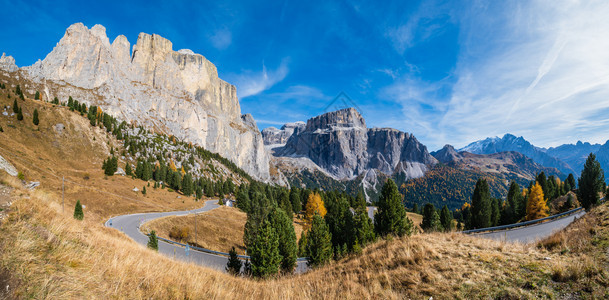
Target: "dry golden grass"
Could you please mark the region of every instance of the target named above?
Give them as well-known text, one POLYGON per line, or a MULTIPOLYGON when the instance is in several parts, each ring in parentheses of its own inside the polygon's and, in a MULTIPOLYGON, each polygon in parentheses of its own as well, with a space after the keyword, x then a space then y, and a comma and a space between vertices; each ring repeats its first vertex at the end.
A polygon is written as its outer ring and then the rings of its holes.
MULTIPOLYGON (((163 189, 155 189, 147 187, 147 196, 132 191, 135 186, 141 190, 147 183, 143 181, 120 176, 105 177, 101 169, 102 161, 109 156, 110 146, 120 150, 119 143, 102 129, 90 126, 88 120, 67 108, 27 98, 18 102, 23 109, 24 121, 17 121, 15 117, 10 118, 4 117, 0 118, 0 124, 5 132, 0 132, 0 154, 25 175, 26 180, 40 181, 42 188, 60 198, 62 191, 62 177, 65 177, 65 202, 66 210, 70 210, 79 199, 85 207, 85 214, 90 213, 101 222, 114 215, 129 213, 191 209, 203 206, 191 197, 185 197, 163 189), (40 126, 32 125, 32 112, 37 108, 40 116, 40 126), (53 127, 62 123, 65 127, 61 134, 53 127)), ((13 105, 14 95, 8 100, 4 91, 0 97, 0 106, 13 105)), ((119 162, 119 167, 124 167, 124 162, 119 162)))
MULTIPOLYGON (((167 299, 183 298, 206 299, 359 299, 363 298, 388 299, 419 298, 433 296, 437 299, 469 298, 491 298, 507 296, 526 297, 554 297, 558 288, 567 287, 571 278, 582 281, 591 276, 601 276, 605 272, 593 267, 597 261, 593 258, 578 264, 575 256, 559 260, 561 254, 548 252, 537 247, 503 243, 454 233, 424 234, 387 241, 383 240, 366 247, 361 255, 348 257, 342 260, 300 276, 289 276, 263 281, 232 277, 223 273, 203 267, 172 260, 136 244, 119 232, 102 226, 91 217, 81 222, 74 220, 70 213, 62 214, 58 199, 43 191, 26 191, 13 182, 17 187, 13 194, 16 198, 7 220, 0 227, 0 282, 11 282, 10 297, 62 299, 72 298, 167 299)), ((607 291, 600 284, 595 284, 596 294, 607 291)))
MULTIPOLYGON (((239 254, 245 254, 245 247, 243 241, 244 228, 246 223, 247 215, 237 208, 223 206, 216 209, 203 213, 197 215, 197 229, 195 238, 194 222, 195 215, 181 216, 173 216, 157 219, 147 223, 142 226, 143 231, 155 230, 158 236, 169 238, 172 229, 176 228, 181 229, 186 228, 189 233, 188 238, 182 241, 205 248, 223 252, 227 252, 234 246, 239 254)), ((294 223, 297 239, 302 231, 302 226, 298 223, 294 223)))

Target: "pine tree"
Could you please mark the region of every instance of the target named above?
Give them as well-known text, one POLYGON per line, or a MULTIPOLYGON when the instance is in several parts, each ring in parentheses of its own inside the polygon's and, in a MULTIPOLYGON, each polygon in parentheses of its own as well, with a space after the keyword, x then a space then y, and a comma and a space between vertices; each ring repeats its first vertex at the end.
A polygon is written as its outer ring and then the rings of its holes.
POLYGON ((427 203, 423 208, 423 217, 421 225, 422 229, 429 231, 442 231, 443 229, 439 215, 433 204, 427 203))
POLYGON ((39 125, 39 117, 37 109, 35 109, 33 113, 33 124, 35 125, 39 125))
POLYGON ((249 212, 250 205, 250 201, 249 196, 245 187, 242 184, 242 188, 240 188, 238 193, 237 194, 236 198, 237 202, 237 207, 246 213, 249 212))
POLYGON ((420 214, 419 209, 417 203, 414 203, 413 207, 412 212, 416 214, 420 214))
POLYGON ((144 186, 142 190, 142 194, 145 195, 146 195, 146 186, 144 186))
POLYGON ((577 188, 576 182, 573 174, 571 173, 567 176, 566 182, 568 190, 569 191, 573 190, 577 188))
POLYGON ((290 196, 289 194, 290 201, 292 205, 292 211, 295 213, 299 213, 302 209, 302 204, 300 200, 300 194, 298 189, 294 188, 293 187, 290 191, 290 196))
POLYGON ((504 223, 509 224, 516 223, 519 219, 523 217, 522 209, 521 204, 521 199, 522 197, 520 188, 518 184, 514 181, 512 181, 508 190, 506 206, 504 213, 504 223))
POLYGON ((599 193, 604 192, 605 186, 605 182, 604 173, 595 155, 592 152, 588 157, 585 163, 578 182, 579 187, 578 192, 578 198, 583 207, 587 210, 599 203, 600 198, 599 193))
POLYGON ((192 177, 189 173, 187 173, 183 176, 182 183, 182 192, 185 196, 189 196, 193 194, 194 190, 193 186, 192 177))
POLYGON ((19 107, 17 115, 17 120, 19 120, 19 121, 23 120, 23 116, 22 109, 23 108, 19 107))
POLYGON ((549 216, 547 213, 548 209, 545 197, 544 198, 543 190, 540 184, 536 183, 531 189, 528 199, 527 204, 527 217, 526 215, 527 220, 534 220, 542 218, 549 216))
POLYGON ((13 103, 13 107, 12 108, 14 113, 17 114, 19 111, 19 107, 17 101, 17 99, 15 99, 13 103))
POLYGON ((133 171, 130 163, 128 162, 127 161, 125 168, 125 172, 127 176, 131 176, 133 175, 133 171))
POLYGON ((252 276, 265 278, 277 273, 279 269, 282 257, 279 253, 279 241, 278 236, 274 229, 268 220, 263 220, 258 229, 257 234, 253 239, 247 249, 251 259, 252 276))
POLYGON ((37 92, 36 90, 34 99, 36 100, 40 100, 40 94, 38 90, 37 92))
POLYGON ((546 200, 549 195, 548 188, 548 184, 546 176, 544 172, 542 172, 538 174, 536 178, 536 182, 539 184, 542 189, 543 193, 546 198, 546 200))
POLYGON ((149 239, 147 245, 147 247, 153 250, 158 251, 158 239, 154 230, 152 230, 149 235, 149 239))
POLYGON ((117 157, 113 156, 110 159, 109 157, 104 167, 104 174, 108 176, 111 176, 115 174, 118 169, 118 161, 117 157))
POLYGON ((312 268, 324 265, 326 263, 332 258, 332 248, 331 235, 327 226, 323 218, 317 214, 313 218, 311 228, 307 234, 306 240, 305 253, 307 257, 307 265, 312 268))
POLYGON ((492 198, 490 199, 491 203, 491 226, 498 226, 501 218, 501 209, 500 211, 501 205, 501 200, 497 198, 492 198))
POLYGON ((286 273, 291 273, 296 266, 296 262, 298 249, 296 240, 296 236, 292 220, 281 208, 276 207, 268 214, 269 221, 274 227, 278 235, 279 243, 278 250, 279 248, 279 255, 282 257, 280 266, 282 271, 286 273))
POLYGON ((388 179, 386 183, 382 186, 381 194, 379 198, 377 212, 374 219, 375 225, 375 232, 380 236, 385 236, 389 234, 394 234, 398 236, 408 235, 412 234, 413 227, 410 219, 406 217, 406 211, 401 201, 401 197, 395 184, 392 179, 388 179))
POLYGON ((453 218, 452 213, 451 213, 446 205, 445 204, 441 211, 440 216, 440 220, 441 224, 445 231, 449 232, 452 231, 453 227, 453 218))
POLYGON ((74 215, 73 215, 75 219, 79 220, 83 220, 84 219, 84 215, 82 206, 80 202, 80 200, 77 200, 74 211, 74 215))
POLYGON ((472 214, 471 221, 471 226, 474 228, 485 228, 491 226, 491 208, 489 187, 487 181, 484 179, 479 179, 476 184, 472 197, 472 201, 471 210, 472 214))
POLYGON ((235 275, 239 274, 241 270, 242 264, 241 260, 238 257, 237 252, 234 246, 233 246, 229 252, 229 258, 227 263, 226 270, 229 274, 235 275))

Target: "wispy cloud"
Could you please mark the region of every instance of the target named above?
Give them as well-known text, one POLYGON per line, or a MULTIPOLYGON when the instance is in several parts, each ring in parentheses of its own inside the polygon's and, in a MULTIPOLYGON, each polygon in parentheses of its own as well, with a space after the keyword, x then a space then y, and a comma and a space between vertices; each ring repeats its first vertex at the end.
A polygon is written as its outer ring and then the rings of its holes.
POLYGON ((241 74, 236 76, 232 81, 236 83, 238 96, 241 98, 245 98, 251 96, 256 95, 270 88, 277 83, 283 80, 287 75, 289 71, 288 66, 288 59, 283 59, 279 66, 274 70, 268 70, 264 63, 260 72, 246 71, 241 74))
POLYGON ((487 5, 472 5, 458 11, 460 31, 460 51, 457 66, 452 75, 456 80, 446 95, 441 92, 446 86, 409 79, 397 81, 384 91, 401 103, 404 109, 404 127, 412 127, 419 131, 420 138, 433 149, 441 147, 446 141, 460 147, 475 140, 508 132, 524 136, 539 146, 552 146, 579 139, 594 142, 605 142, 609 137, 606 130, 609 108, 609 41, 606 37, 609 27, 606 17, 609 13, 609 2, 583 2, 566 0, 557 2, 540 1, 508 2, 493 2, 487 5), (434 110, 426 111, 423 104, 433 105, 434 110))
POLYGON ((222 50, 223 50, 227 48, 232 42, 232 35, 231 31, 226 28, 222 28, 214 31, 213 35, 210 36, 210 40, 215 49, 222 50))

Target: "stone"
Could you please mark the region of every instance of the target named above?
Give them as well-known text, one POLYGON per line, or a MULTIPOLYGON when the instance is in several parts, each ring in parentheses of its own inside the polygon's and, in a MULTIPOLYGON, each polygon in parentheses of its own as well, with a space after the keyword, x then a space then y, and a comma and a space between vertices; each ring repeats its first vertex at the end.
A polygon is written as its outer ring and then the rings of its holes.
POLYGON ((18 172, 16 168, 9 162, 1 156, 0 157, 0 170, 2 170, 6 171, 9 175, 14 177, 18 175, 18 172))
POLYGON ((80 22, 70 26, 61 40, 45 59, 22 69, 32 80, 46 86, 53 83, 53 94, 45 95, 49 99, 55 98, 66 99, 69 95, 88 105, 98 105, 104 111, 124 121, 136 123, 193 143, 227 158, 258 180, 270 181, 269 165, 270 155, 264 147, 262 136, 250 114, 242 116, 235 87, 219 78, 216 67, 203 56, 187 50, 172 51, 172 42, 156 34, 140 33, 131 52, 129 41, 121 34, 110 44, 104 26, 96 25, 89 29, 80 22))
POLYGON ((11 56, 6 56, 6 54, 2 52, 2 56, 0 58, 0 70, 3 70, 9 72, 14 72, 19 70, 18 66, 15 63, 15 59, 11 56))
POLYGON ((274 149, 274 155, 292 158, 306 157, 316 164, 322 169, 336 179, 352 179, 364 173, 371 180, 376 177, 375 171, 368 173, 372 170, 377 170, 387 175, 392 175, 397 172, 405 174, 406 179, 422 177, 433 165, 437 164, 437 160, 427 152, 427 148, 412 135, 395 129, 387 128, 367 128, 365 120, 355 108, 349 108, 323 114, 308 120, 304 128, 296 127, 295 131, 288 139, 284 147, 274 149))

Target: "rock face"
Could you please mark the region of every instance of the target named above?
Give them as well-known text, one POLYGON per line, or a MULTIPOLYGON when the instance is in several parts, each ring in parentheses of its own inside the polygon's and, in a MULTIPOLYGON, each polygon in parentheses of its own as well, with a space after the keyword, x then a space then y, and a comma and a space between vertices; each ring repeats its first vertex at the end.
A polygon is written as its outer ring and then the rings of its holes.
POLYGON ((517 137, 508 133, 502 138, 490 138, 472 143, 458 151, 464 151, 476 154, 489 154, 510 151, 514 151, 523 154, 544 167, 555 168, 565 174, 573 173, 575 175, 576 172, 566 163, 544 152, 545 149, 535 147, 522 137, 517 137))
POLYGON ((275 155, 287 157, 304 157, 308 158, 329 174, 338 179, 351 179, 372 169, 382 172, 389 175, 399 172, 405 174, 406 178, 415 178, 423 176, 430 166, 436 164, 437 160, 428 153, 426 147, 417 141, 415 137, 410 134, 388 128, 378 128, 368 129, 362 116, 354 108, 347 108, 318 116, 308 120, 304 128, 296 130, 289 138, 284 147, 276 149, 275 155))
POLYGON ((265 145, 282 145, 286 144, 286 143, 289 138, 295 131, 298 132, 304 129, 306 125, 304 122, 300 121, 299 122, 287 123, 280 128, 282 129, 278 129, 274 127, 269 127, 262 130, 262 134, 265 145))
POLYGON ((154 129, 200 145, 213 152, 217 152, 231 160, 255 178, 265 181, 269 180, 269 155, 264 146, 262 137, 252 117, 241 113, 235 87, 219 78, 216 67, 204 57, 189 50, 174 51, 170 41, 158 35, 141 33, 131 52, 129 41, 121 34, 111 44, 102 25, 96 25, 89 29, 80 23, 69 26, 64 36, 46 58, 24 69, 32 80, 46 84, 55 84, 53 96, 44 88, 48 100, 56 96, 62 99, 71 96, 90 105, 96 105, 120 119, 149 127, 154 129))
POLYGON ((456 151, 452 145, 451 145, 446 144, 441 150, 434 152, 430 154, 435 157, 439 162, 446 164, 452 163, 457 161, 461 159, 461 155, 456 151))
POLYGON ((9 72, 14 72, 18 70, 19 69, 15 63, 14 57, 10 56, 6 56, 3 52, 0 58, 0 70, 3 70, 9 72))

